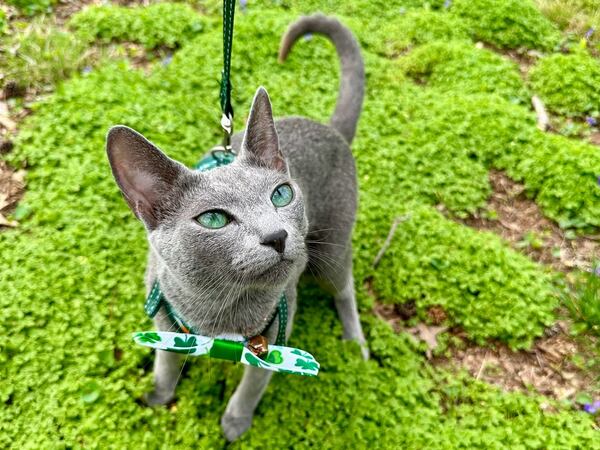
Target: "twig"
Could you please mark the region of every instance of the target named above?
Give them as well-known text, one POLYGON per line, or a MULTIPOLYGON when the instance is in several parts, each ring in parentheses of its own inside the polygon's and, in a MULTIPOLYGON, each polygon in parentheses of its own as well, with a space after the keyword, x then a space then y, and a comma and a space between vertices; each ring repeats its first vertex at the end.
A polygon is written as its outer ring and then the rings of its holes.
POLYGON ((376 256, 372 264, 373 268, 377 267, 385 252, 389 247, 398 225, 402 222, 410 219, 411 215, 409 214, 396 217, 392 223, 390 230, 386 239, 383 245, 376 256))
POLYGON ((540 130, 544 131, 548 131, 550 127, 550 123, 549 118, 543 103, 539 97, 534 95, 531 100, 532 103, 537 116, 537 125, 540 130))
POLYGON ((476 376, 476 379, 479 380, 482 374, 485 364, 486 364, 489 352, 487 349, 486 352, 482 361, 480 367, 476 376))
POLYGON ((536 349, 534 352, 536 358, 540 369, 544 369, 544 365, 542 364, 538 350, 536 349))

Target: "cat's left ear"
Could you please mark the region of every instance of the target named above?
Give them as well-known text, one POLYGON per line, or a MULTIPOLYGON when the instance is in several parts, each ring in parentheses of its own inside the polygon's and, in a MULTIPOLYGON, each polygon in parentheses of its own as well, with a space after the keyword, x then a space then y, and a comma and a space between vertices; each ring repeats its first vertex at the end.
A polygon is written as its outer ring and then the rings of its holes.
POLYGON ((278 136, 275 127, 270 99, 266 91, 263 87, 259 87, 255 95, 250 112, 246 130, 242 145, 241 157, 256 165, 279 171, 284 173, 288 172, 287 164, 283 155, 280 150, 278 136))

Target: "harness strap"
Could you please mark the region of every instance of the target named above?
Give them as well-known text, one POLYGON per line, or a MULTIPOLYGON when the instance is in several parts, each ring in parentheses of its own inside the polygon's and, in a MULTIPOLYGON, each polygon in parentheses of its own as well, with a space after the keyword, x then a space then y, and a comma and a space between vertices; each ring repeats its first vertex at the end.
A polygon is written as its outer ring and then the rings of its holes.
MULTIPOLYGON (((183 332, 189 334, 199 334, 191 326, 187 324, 181 315, 177 313, 170 303, 166 299, 159 285, 158 281, 155 281, 147 298, 144 307, 146 314, 151 318, 155 317, 161 307, 165 307, 168 316, 179 328, 183 332)), ((288 315, 288 308, 286 295, 282 294, 271 318, 263 330, 258 334, 262 334, 271 327, 276 316, 278 320, 278 333, 275 341, 275 345, 286 345, 286 331, 288 315)))

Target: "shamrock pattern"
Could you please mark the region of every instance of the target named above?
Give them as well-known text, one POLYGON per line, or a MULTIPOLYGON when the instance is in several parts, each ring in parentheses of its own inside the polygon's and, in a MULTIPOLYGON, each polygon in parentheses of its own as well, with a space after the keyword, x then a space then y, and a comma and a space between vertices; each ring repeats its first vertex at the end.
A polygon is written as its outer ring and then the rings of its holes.
POLYGON ((270 351, 266 359, 266 361, 271 363, 274 364, 280 364, 283 362, 283 358, 281 352, 277 350, 273 350, 271 351, 270 351))
POLYGON ((307 352, 305 352, 299 349, 294 349, 290 352, 293 354, 298 355, 304 358, 309 359, 315 359, 307 352))
POLYGON ((298 349, 277 345, 269 345, 269 354, 263 359, 259 358, 247 348, 240 337, 240 341, 219 338, 217 339, 199 335, 174 332, 149 331, 134 333, 134 340, 139 344, 160 350, 198 356, 207 354, 211 357, 234 361, 255 367, 283 373, 311 376, 316 376, 320 368, 319 364, 310 353, 298 349), (213 351, 217 340, 220 345, 224 344, 228 347, 234 346, 242 351, 213 351))
POLYGON ((153 343, 162 341, 161 340, 161 338, 157 333, 153 332, 141 332, 136 334, 136 336, 139 340, 141 342, 153 343))
POLYGON ((174 339, 175 347, 193 347, 197 346, 196 338, 197 337, 189 335, 191 336, 185 338, 185 340, 180 338, 181 337, 175 337, 174 339))
POLYGON ((257 367, 265 367, 265 363, 259 358, 250 352, 245 352, 244 355, 245 360, 251 365, 257 367))
POLYGON ((296 361, 295 366, 298 367, 309 370, 317 370, 319 367, 316 361, 311 361, 299 358, 296 361))

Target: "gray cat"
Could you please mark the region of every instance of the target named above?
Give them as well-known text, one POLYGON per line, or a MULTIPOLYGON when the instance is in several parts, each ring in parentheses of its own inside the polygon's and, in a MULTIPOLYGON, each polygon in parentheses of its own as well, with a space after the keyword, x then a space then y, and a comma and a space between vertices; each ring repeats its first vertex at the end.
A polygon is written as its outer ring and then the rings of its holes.
MULTIPOLYGON (((283 61, 297 39, 308 32, 324 34, 333 41, 341 61, 342 74, 338 101, 329 126, 304 118, 294 117, 274 121, 269 97, 263 87, 257 90, 250 112, 246 131, 232 136, 232 147, 238 156, 231 164, 204 172, 194 171, 169 158, 140 134, 124 126, 112 127, 107 136, 107 152, 113 174, 129 206, 146 227, 150 249, 146 280, 148 291, 156 279, 170 305, 201 334, 213 336, 231 333, 253 336, 262 333, 273 344, 277 330, 277 319, 269 322, 282 294, 287 297, 288 309, 287 337, 290 333, 296 306, 296 285, 306 267, 334 295, 336 307, 344 329, 344 338, 359 341, 366 360, 368 353, 356 306, 352 268, 351 236, 357 205, 357 184, 354 161, 349 146, 354 136, 364 94, 364 67, 358 43, 349 30, 336 20, 321 14, 302 18, 291 26, 282 39, 279 56, 283 61)), ((273 372, 246 366, 242 380, 226 407, 221 423, 226 439, 233 441, 249 428, 255 411, 273 372)), ((150 404, 165 404, 173 399, 181 365, 180 354, 157 351, 154 366, 155 388, 145 399, 150 404)), ((177 327, 162 307, 154 319, 159 330, 172 330, 177 327)))

